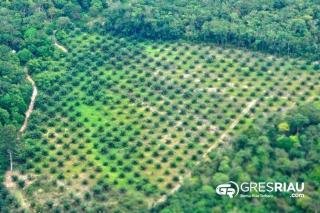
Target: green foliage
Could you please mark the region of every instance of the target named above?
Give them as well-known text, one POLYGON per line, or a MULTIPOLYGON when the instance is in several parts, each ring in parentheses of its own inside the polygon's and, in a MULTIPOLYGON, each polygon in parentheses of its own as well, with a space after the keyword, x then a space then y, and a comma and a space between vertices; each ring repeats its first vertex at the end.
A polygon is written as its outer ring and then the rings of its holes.
POLYGON ((2 184, 3 182, 3 175, 9 164, 9 160, 8 151, 12 152, 15 165, 24 164, 23 154, 24 155, 22 146, 18 145, 16 141, 18 129, 23 122, 25 112, 29 103, 32 90, 30 85, 25 79, 25 71, 23 66, 29 62, 32 58, 48 56, 52 53, 52 45, 50 37, 46 33, 48 21, 46 19, 45 10, 52 6, 48 1, 37 2, 17 0, 18 1, 1 1, 0 4, 0 97, 0 188, 0 212, 6 212, 14 210, 19 211, 19 205, 14 197, 10 196, 2 184))
POLYGON ((16 201, 14 197, 10 195, 6 188, 3 185, 3 180, 4 176, 3 175, 7 169, 9 165, 9 152, 13 153, 13 157, 15 158, 18 148, 17 150, 16 131, 17 133, 16 128, 12 125, 8 125, 2 126, 0 123, 0 182, 1 180, 0 187, 0 210, 1 212, 5 212, 9 210, 10 208, 12 209, 15 204, 16 201))
POLYGON ((59 9, 61 9, 66 5, 68 1, 66 0, 54 0, 53 2, 56 8, 57 7, 59 9))
POLYGON ((22 41, 22 37, 21 39, 22 33, 21 28, 22 18, 21 14, 7 8, 1 6, 0 11, 0 26, 1 24, 0 33, 0 43, 14 48, 15 49, 21 47, 22 41))
MULTIPOLYGON (((180 212, 190 212, 190 209, 195 209, 200 212, 209 212, 213 209, 225 212, 235 211, 238 212, 256 212, 257 208, 261 212, 288 211, 289 207, 291 212, 307 212, 317 211, 318 206, 317 202, 319 195, 320 181, 319 166, 317 165, 318 157, 314 158, 310 157, 319 151, 320 131, 320 121, 312 123, 309 123, 301 127, 297 135, 283 136, 283 132, 278 129, 279 123, 267 124, 263 124, 253 129, 249 129, 243 132, 241 137, 234 139, 231 146, 217 153, 210 162, 201 164, 199 168, 195 168, 194 175, 197 181, 191 185, 183 186, 181 190, 171 197, 168 200, 164 205, 155 210, 157 212, 175 212, 178 208, 180 212), (270 180, 288 182, 304 182, 305 186, 304 197, 294 199, 282 194, 276 194, 274 198, 261 199, 230 198, 217 195, 213 190, 217 185, 228 182, 230 180, 240 183, 243 181, 254 181, 257 182, 270 180), (216 172, 216 167, 223 163, 227 157, 234 159, 228 163, 233 169, 223 173, 216 172), (269 140, 263 140, 263 144, 257 143, 251 143, 250 140, 256 140, 256 137, 252 135, 253 131, 269 140), (240 177, 243 172, 250 172, 251 176, 248 180, 242 180, 240 177), (281 150, 270 147, 278 146, 281 142, 281 150), (238 145, 239 141, 246 144, 239 147, 238 145), (301 143, 301 146, 291 146, 295 143, 301 143), (251 155, 243 154, 250 149, 251 155), (245 135, 247 137, 246 142, 242 142, 245 135), (267 156, 265 159, 263 155, 267 156)), ((299 119, 300 115, 304 114, 307 119, 312 119, 313 115, 305 112, 312 112, 317 115, 320 111, 320 108, 313 104, 308 104, 291 111, 286 118, 278 118, 284 122, 289 122, 289 119, 299 119)))
MULTIPOLYGON (((154 199, 173 189, 183 176, 193 168, 195 163, 203 159, 204 152, 220 138, 235 120, 239 119, 239 123, 230 132, 236 134, 257 119, 270 119, 270 113, 286 109, 294 103, 304 103, 306 99, 299 99, 309 90, 308 98, 313 98, 319 87, 316 83, 320 75, 312 70, 313 66, 302 61, 297 64, 294 60, 267 56, 239 50, 220 48, 216 46, 182 42, 160 42, 140 41, 133 38, 119 37, 110 34, 102 35, 95 33, 81 33, 78 28, 73 31, 65 30, 56 30, 56 39, 67 48, 69 52, 65 53, 58 49, 53 57, 33 59, 28 62, 29 70, 33 75, 41 92, 37 100, 38 111, 34 112, 30 128, 26 135, 28 160, 25 166, 26 173, 33 172, 56 180, 68 182, 71 191, 79 185, 91 188, 82 198, 86 205, 96 202, 108 206, 110 200, 117 199, 120 204, 116 206, 130 211, 127 204, 131 202, 132 196, 154 199), (250 109, 248 114, 242 112, 253 100, 258 100, 257 105, 250 109), (297 94, 284 102, 284 91, 297 94), (309 87, 295 87, 305 81, 309 78, 309 87), (268 73, 261 73, 262 66, 267 66, 272 71, 268 73), (300 64, 306 64, 307 73, 300 69, 300 64), (110 193, 118 189, 121 195, 110 193), (278 71, 274 71, 279 64, 283 64, 278 71), (295 78, 300 75, 304 78, 295 78)), ((237 147, 239 151, 237 156, 225 156, 219 160, 219 164, 214 166, 215 173, 207 177, 206 187, 198 194, 209 197, 218 182, 229 180, 231 171, 237 171, 237 179, 243 181, 250 181, 262 164, 255 159, 268 162, 271 155, 268 151, 272 147, 277 150, 276 155, 302 146, 296 132, 286 126, 286 131, 278 135, 278 124, 273 130, 277 136, 283 135, 291 141, 288 148, 281 143, 276 143, 276 137, 271 139, 253 128, 238 139, 237 147), (245 164, 245 170, 241 170, 240 164, 245 164)), ((303 166, 306 162, 301 160, 289 166, 291 161, 283 157, 280 164, 283 171, 292 171, 297 166, 303 166)), ((29 193, 30 199, 41 200, 37 193, 29 193)), ((200 200, 196 208, 209 205, 200 200)), ((211 153, 210 158, 217 159, 217 154, 211 153)), ((62 189, 58 192, 62 196, 67 193, 62 189)), ((38 208, 43 208, 45 204, 37 203, 38 208)), ((41 185, 34 188, 42 189, 41 185)), ((289 125, 288 120, 282 120, 289 125)), ((141 205, 146 205, 142 200, 141 205)))
POLYGON ((0 130, 0 146, 1 154, 4 154, 8 152, 8 150, 10 150, 14 153, 17 149, 17 143, 16 128, 12 125, 5 125, 7 126, 3 126, 0 130))
POLYGON ((17 54, 19 58, 22 65, 26 64, 32 57, 33 56, 31 52, 27 49, 22 49, 24 50, 19 51, 17 54))
POLYGON ((283 136, 278 137, 276 141, 277 142, 276 145, 277 146, 281 148, 283 148, 288 151, 292 148, 293 144, 293 142, 290 137, 285 136, 281 135, 283 136))
MULTIPOLYGON (((0 1, 0 123, 0 158, 1 176, 8 165, 7 149, 13 150, 15 161, 20 164, 19 169, 27 174, 38 174, 34 183, 25 186, 22 180, 17 181, 22 191, 28 193, 27 199, 35 211, 58 211, 99 212, 108 211, 123 212, 147 212, 147 202, 157 198, 172 189, 197 161, 201 161, 205 151, 215 143, 239 117, 239 122, 229 135, 234 134, 260 119, 271 119, 271 112, 282 111, 295 103, 299 104, 316 95, 319 89, 317 70, 320 64, 224 48, 208 44, 204 45, 190 42, 163 42, 164 39, 185 39, 251 48, 262 51, 314 58, 318 57, 318 8, 314 2, 283 1, 279 0, 269 2, 253 1, 162 1, 122 1, 80 0, 26 1, 0 1), (25 80, 25 74, 21 65, 26 66, 35 80, 40 92, 26 133, 22 138, 20 147, 15 142, 17 130, 23 120, 25 111, 31 95, 31 87, 25 80), (249 113, 238 117, 252 100, 258 100, 257 105, 251 108, 249 113), (160 39, 155 41, 119 37, 113 34, 134 35, 141 38, 160 39), (67 54, 52 44, 56 40, 68 49, 67 54), (83 196, 77 199, 72 192, 83 196)), ((293 203, 286 200, 250 203, 243 207, 236 202, 230 203, 214 196, 215 186, 231 177, 244 181, 271 175, 287 174, 304 169, 312 175, 303 178, 316 182, 319 168, 311 168, 317 157, 317 149, 314 144, 319 131, 320 113, 313 107, 306 106, 287 116, 283 123, 264 128, 252 128, 237 138, 236 143, 229 151, 209 155, 215 162, 198 168, 193 183, 183 188, 195 194, 178 194, 172 208, 166 208, 164 212, 250 211, 262 206, 261 211, 271 211, 278 204, 283 210, 293 203), (272 171, 264 166, 272 164, 272 171)), ((292 209, 313 210, 314 193, 294 203, 292 209)), ((6 191, 0 188, 0 211, 15 203, 6 191)), ((314 183, 312 190, 318 186, 314 183)))
POLYGON ((70 18, 72 18, 74 20, 79 20, 81 17, 81 13, 82 11, 80 5, 71 3, 72 2, 67 3, 63 8, 64 14, 70 18))
POLYGON ((212 1, 208 2, 193 0, 187 0, 169 1, 165 3, 161 1, 148 1, 140 0, 138 1, 127 1, 121 4, 113 3, 106 10, 106 24, 107 29, 119 33, 129 35, 133 34, 147 38, 171 39, 184 38, 196 40, 207 41, 223 44, 232 44, 237 46, 275 53, 286 54, 297 56, 305 56, 319 60, 318 38, 319 30, 319 10, 318 5, 313 1, 309 0, 302 3, 298 0, 290 1, 243 1, 239 0, 233 1, 212 1))
POLYGON ((56 22, 57 28, 61 30, 62 29, 71 29, 73 25, 69 18, 67 17, 59 17, 56 22))
POLYGON ((25 33, 24 39, 25 43, 25 47, 35 55, 35 56, 40 57, 45 57, 51 55, 53 51, 52 43, 51 40, 48 35, 44 32, 40 30, 36 30, 35 28, 29 28, 25 33))
POLYGON ((7 110, 0 108, 0 124, 3 125, 9 123, 9 119, 10 115, 7 110))
POLYGON ((285 133, 289 132, 290 128, 289 124, 287 122, 283 122, 279 124, 278 127, 279 131, 285 133))
POLYGON ((21 123, 23 118, 24 113, 27 107, 27 102, 29 98, 29 94, 27 99, 25 99, 25 89, 31 91, 30 88, 24 79, 24 73, 22 68, 20 65, 18 57, 11 51, 9 47, 1 46, 1 50, 3 50, 6 52, 1 52, 0 63, 0 121, 3 125, 10 124, 14 124, 16 125, 21 123))

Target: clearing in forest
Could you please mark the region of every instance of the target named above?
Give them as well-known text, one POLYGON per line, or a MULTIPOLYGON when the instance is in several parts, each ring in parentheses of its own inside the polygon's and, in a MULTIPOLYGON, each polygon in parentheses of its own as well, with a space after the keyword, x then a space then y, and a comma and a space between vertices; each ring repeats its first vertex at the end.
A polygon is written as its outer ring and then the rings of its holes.
POLYGON ((36 104, 36 111, 31 120, 24 139, 30 150, 27 165, 21 169, 23 173, 30 174, 31 182, 23 191, 31 204, 31 208, 50 207, 49 202, 58 203, 62 198, 77 206, 75 200, 83 199, 90 203, 99 203, 116 208, 120 202, 126 204, 121 208, 135 208, 130 203, 149 206, 165 194, 171 191, 192 168, 215 148, 215 144, 221 140, 227 141, 229 137, 250 125, 257 120, 272 118, 272 113, 290 108, 295 104, 301 104, 317 98, 320 93, 320 74, 314 69, 314 63, 288 58, 281 58, 235 49, 226 49, 209 44, 196 44, 184 42, 155 42, 116 37, 109 35, 88 34, 77 31, 70 32, 66 41, 59 41, 69 50, 66 53, 57 48, 54 58, 38 62, 44 65, 42 70, 29 69, 38 86, 39 94, 36 104))

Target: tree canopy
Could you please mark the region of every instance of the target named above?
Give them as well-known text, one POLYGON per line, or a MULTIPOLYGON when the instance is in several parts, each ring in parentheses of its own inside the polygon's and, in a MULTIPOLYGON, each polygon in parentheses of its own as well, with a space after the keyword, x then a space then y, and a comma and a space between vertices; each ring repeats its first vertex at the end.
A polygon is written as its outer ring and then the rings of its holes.
POLYGON ((319 166, 320 119, 319 121, 320 110, 319 105, 313 104, 309 104, 297 108, 288 113, 285 117, 281 115, 277 115, 274 123, 255 124, 233 140, 230 147, 224 147, 223 150, 215 151, 210 154, 211 162, 203 163, 194 171, 192 178, 186 182, 180 191, 168 199, 166 203, 159 207, 156 211, 163 212, 192 212, 196 209, 197 212, 228 212, 232 211, 241 212, 256 212, 256 208, 261 212, 276 212, 281 211, 304 212, 311 212, 316 211, 319 207, 319 203, 312 201, 319 200, 319 166), (304 198, 290 198, 288 194, 275 194, 273 198, 230 198, 217 195, 213 190, 220 184, 228 182, 230 180, 237 182, 250 181, 256 182, 263 181, 278 181, 305 182, 304 198))

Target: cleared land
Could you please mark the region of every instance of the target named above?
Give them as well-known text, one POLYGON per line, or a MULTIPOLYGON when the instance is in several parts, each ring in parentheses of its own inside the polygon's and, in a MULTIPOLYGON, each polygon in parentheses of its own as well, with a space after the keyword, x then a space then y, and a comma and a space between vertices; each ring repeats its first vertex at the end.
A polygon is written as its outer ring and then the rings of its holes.
POLYGON ((39 206, 49 206, 48 201, 56 203, 63 197, 68 197, 74 204, 78 199, 109 205, 111 209, 119 203, 124 203, 124 208, 135 208, 128 204, 134 200, 141 205, 149 206, 176 187, 181 179, 211 151, 220 140, 228 141, 228 138, 249 125, 255 120, 272 119, 272 113, 290 108, 295 104, 301 104, 318 98, 320 93, 320 73, 313 69, 314 64, 294 59, 281 58, 234 49, 226 49, 209 44, 196 44, 181 42, 148 42, 116 37, 110 35, 86 34, 74 30, 63 43, 69 51, 65 52, 58 49, 55 57, 42 61, 50 68, 45 71, 32 74, 39 88, 39 97, 36 103, 36 112, 30 121, 32 125, 27 131, 25 137, 30 150, 26 168, 21 168, 22 173, 28 174, 30 182, 22 191, 25 196, 25 202, 29 202, 34 210, 39 206))

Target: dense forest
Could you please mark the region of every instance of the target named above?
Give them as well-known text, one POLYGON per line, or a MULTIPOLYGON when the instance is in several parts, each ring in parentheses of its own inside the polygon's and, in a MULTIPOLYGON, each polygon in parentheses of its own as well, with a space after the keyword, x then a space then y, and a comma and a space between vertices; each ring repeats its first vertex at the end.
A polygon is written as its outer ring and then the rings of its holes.
MULTIPOLYGON (((84 21, 96 25, 96 29, 132 36, 133 35, 143 38, 172 40, 173 39, 185 39, 202 42, 211 42, 223 45, 230 45, 278 54, 294 56, 302 56, 311 59, 319 59, 320 25, 320 7, 316 1, 286 0, 273 0, 267 1, 255 0, 245 1, 239 0, 217 1, 213 0, 205 1, 188 0, 166 1, 149 1, 145 0, 131 1, 72 0, 73 1, 59 0, 29 3, 22 1, 6 4, 22 13, 12 20, 8 24, 15 27, 10 35, 16 38, 1 38, 16 48, 20 47, 23 40, 20 29, 18 20, 36 10, 35 18, 32 22, 39 28, 44 22, 36 22, 42 18, 46 18, 59 28, 64 29, 77 25, 83 27, 89 27, 84 21), (29 8, 23 10, 20 8, 29 8)), ((8 16, 18 15, 3 9, 1 13, 8 16)))
POLYGON ((32 91, 31 86, 26 79, 26 67, 29 60, 50 55, 50 47, 52 47, 51 41, 45 31, 44 24, 41 20, 44 15, 42 11, 37 11, 37 7, 33 4, 22 1, 13 1, 15 2, 2 1, 0 4, 0 94, 0 182, 0 212, 8 210, 6 206, 17 205, 13 198, 2 185, 5 171, 9 168, 9 151, 13 153, 14 165, 23 162, 23 148, 18 141, 18 132, 23 122, 32 91))
POLYGON ((320 24, 320 7, 317 1, 285 0, 272 0, 268 1, 254 0, 230 0, 226 1, 206 0, 187 0, 169 1, 165 2, 161 1, 154 1, 140 0, 138 1, 128 1, 124 4, 114 3, 110 3, 104 13, 107 18, 105 22, 106 28, 117 33, 122 33, 128 35, 136 35, 153 39, 177 39, 181 38, 202 41, 212 42, 224 45, 231 45, 274 53, 291 55, 292 56, 305 56, 319 60, 320 24))
POLYGON ((238 136, 228 145, 218 152, 211 152, 210 157, 211 161, 204 163, 198 168, 196 168, 191 179, 187 181, 179 192, 169 198, 168 202, 155 210, 162 213, 177 212, 288 212, 316 212, 319 208, 319 202, 314 202, 319 200, 320 180, 319 154, 320 130, 320 110, 319 105, 309 104, 290 111, 287 116, 275 115, 275 122, 260 122, 251 127, 238 136), (230 180, 237 182, 252 181, 300 181, 305 183, 305 197, 300 199, 290 198, 288 193, 282 194, 276 194, 271 198, 243 198, 231 199, 228 197, 223 197, 216 194, 215 188, 220 184, 230 180))

